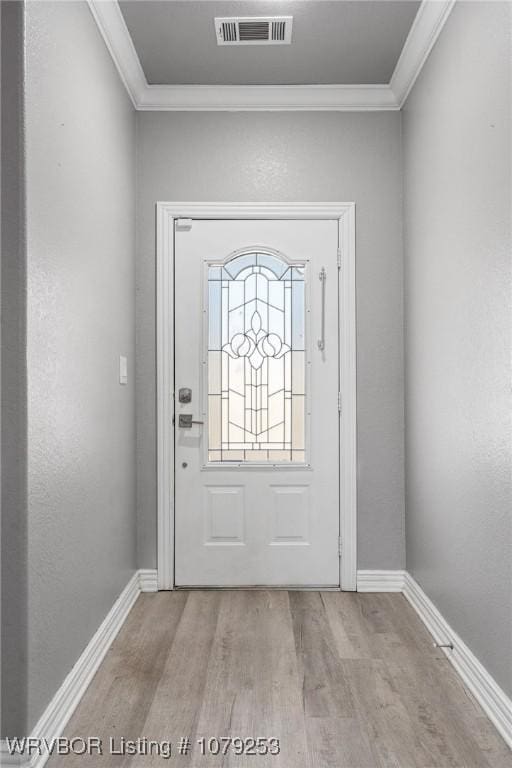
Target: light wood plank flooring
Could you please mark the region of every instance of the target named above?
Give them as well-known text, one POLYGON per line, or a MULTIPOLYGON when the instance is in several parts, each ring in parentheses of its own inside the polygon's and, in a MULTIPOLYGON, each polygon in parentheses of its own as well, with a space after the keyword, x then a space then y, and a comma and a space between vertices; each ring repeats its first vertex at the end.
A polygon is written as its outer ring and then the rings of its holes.
POLYGON ((262 591, 182 591, 141 595, 67 728, 65 736, 99 736, 107 747, 111 735, 119 746, 121 738, 170 740, 175 746, 183 736, 191 739, 192 749, 188 755, 133 757, 120 755, 51 757, 48 768, 165 766, 202 767, 347 768, 512 768, 512 754, 466 689, 402 595, 311 592, 262 591), (279 738, 281 751, 278 756, 201 755, 197 739, 224 736, 279 738))

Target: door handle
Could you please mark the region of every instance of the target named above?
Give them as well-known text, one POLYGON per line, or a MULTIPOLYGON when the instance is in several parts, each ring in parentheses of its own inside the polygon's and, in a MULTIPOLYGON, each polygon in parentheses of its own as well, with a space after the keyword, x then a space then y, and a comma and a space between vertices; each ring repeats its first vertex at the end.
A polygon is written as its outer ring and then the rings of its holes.
POLYGON ((326 272, 323 266, 319 274, 319 279, 321 282, 321 338, 317 342, 318 349, 322 352, 325 348, 325 294, 326 272))
POLYGON ((192 427, 193 424, 204 424, 204 422, 199 420, 193 420, 192 414, 179 414, 178 424, 179 428, 184 428, 188 429, 192 427))

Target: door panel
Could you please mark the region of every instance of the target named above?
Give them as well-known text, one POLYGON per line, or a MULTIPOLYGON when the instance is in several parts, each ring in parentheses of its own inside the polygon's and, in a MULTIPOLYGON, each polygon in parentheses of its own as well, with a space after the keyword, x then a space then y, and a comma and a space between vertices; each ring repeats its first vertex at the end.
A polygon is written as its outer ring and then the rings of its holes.
POLYGON ((205 536, 205 543, 208 544, 245 545, 245 503, 243 486, 225 486, 210 485, 204 487, 205 536))
POLYGON ((337 220, 291 221, 193 220, 191 229, 175 230, 175 381, 176 385, 175 474, 175 581, 177 586, 245 586, 256 585, 339 586, 339 506, 338 321, 337 220), (184 387, 192 390, 191 402, 180 402, 179 392, 184 387), (180 427, 180 416, 198 423, 180 427), (322 268, 327 276, 324 282, 318 279, 322 268))
POLYGON ((310 510, 309 485, 296 486, 292 485, 283 485, 279 486, 271 485, 270 487, 272 502, 272 527, 270 541, 271 545, 288 544, 298 544, 309 545, 310 510))

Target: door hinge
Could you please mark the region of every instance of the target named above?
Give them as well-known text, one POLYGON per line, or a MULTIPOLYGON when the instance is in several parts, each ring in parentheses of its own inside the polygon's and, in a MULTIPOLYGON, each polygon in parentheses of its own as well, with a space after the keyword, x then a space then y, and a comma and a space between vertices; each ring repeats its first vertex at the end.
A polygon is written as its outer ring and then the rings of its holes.
POLYGON ((342 554, 342 540, 341 536, 339 537, 338 538, 338 556, 341 556, 342 554))
POLYGON ((341 269, 342 263, 342 255, 341 250, 339 247, 337 250, 337 263, 338 269, 341 269))
POLYGON ((179 218, 175 220, 175 227, 176 231, 187 231, 191 230, 192 226, 192 218, 179 218))
POLYGON ((341 392, 338 392, 338 411, 341 412, 342 408, 342 403, 341 392))

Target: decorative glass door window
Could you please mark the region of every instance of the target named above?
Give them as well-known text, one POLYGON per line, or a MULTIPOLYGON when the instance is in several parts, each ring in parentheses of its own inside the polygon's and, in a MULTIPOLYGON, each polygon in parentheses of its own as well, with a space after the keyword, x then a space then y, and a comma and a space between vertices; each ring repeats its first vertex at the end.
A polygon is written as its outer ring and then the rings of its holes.
POLYGON ((213 462, 305 462, 305 265, 288 264, 281 256, 265 252, 245 252, 222 264, 209 264, 207 269, 208 287, 207 331, 208 345, 207 365, 208 369, 208 461, 213 462))

